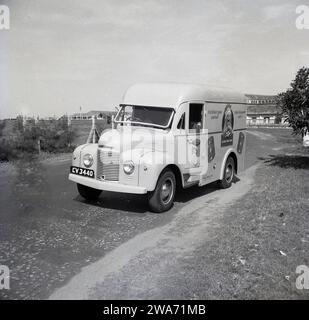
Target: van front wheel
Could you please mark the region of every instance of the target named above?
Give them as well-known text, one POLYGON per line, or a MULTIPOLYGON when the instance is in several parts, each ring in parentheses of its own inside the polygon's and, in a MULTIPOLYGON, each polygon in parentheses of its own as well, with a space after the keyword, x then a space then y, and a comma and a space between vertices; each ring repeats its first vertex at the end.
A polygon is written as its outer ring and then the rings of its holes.
POLYGON ((175 195, 176 187, 176 181, 174 173, 170 170, 165 170, 160 176, 157 183, 155 190, 149 194, 149 198, 148 202, 151 210, 154 212, 160 213, 168 210, 172 207, 175 195))
POLYGON ((221 188, 225 189, 230 187, 233 181, 235 173, 235 165, 234 160, 230 155, 226 161, 224 169, 223 178, 219 183, 221 188))
POLYGON ((80 184, 77 184, 77 188, 80 195, 87 200, 92 200, 92 201, 97 199, 101 193, 103 191, 96 189, 80 184))

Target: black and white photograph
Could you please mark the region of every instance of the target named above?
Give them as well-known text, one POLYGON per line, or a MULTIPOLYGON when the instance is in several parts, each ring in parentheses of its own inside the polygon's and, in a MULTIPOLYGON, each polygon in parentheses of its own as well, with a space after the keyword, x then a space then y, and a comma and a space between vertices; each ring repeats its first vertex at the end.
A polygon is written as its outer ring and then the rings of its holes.
POLYGON ((196 315, 207 317, 207 302, 214 300, 309 300, 309 0, 164 0, 0 0, 0 304, 10 300, 92 300, 103 302, 100 312, 102 318, 175 315, 196 315), (149 301, 142 310, 137 301, 149 301))

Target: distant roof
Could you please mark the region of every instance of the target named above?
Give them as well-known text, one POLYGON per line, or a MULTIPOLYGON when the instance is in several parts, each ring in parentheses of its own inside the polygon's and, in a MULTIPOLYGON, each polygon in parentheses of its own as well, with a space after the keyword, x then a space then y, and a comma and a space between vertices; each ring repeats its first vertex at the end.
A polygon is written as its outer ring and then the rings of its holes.
POLYGON ((85 116, 90 116, 88 117, 95 115, 97 115, 101 113, 106 115, 114 114, 116 112, 114 111, 110 111, 94 110, 90 110, 92 111, 84 112, 75 113, 71 116, 74 116, 79 117, 80 115, 85 116))
POLYGON ((180 103, 188 101, 200 101, 233 102, 245 102, 245 97, 243 94, 226 89, 222 89, 215 87, 201 85, 174 83, 139 83, 141 84, 136 84, 130 87, 125 94, 123 100, 123 104, 134 105, 154 106, 161 107, 168 107, 177 108, 180 103))
POLYGON ((248 116, 250 114, 274 114, 281 113, 281 109, 275 105, 273 104, 265 104, 261 105, 255 104, 248 104, 247 112, 248 116))
POLYGON ((277 99, 277 95, 267 95, 251 94, 245 94, 246 97, 252 100, 275 100, 277 99))

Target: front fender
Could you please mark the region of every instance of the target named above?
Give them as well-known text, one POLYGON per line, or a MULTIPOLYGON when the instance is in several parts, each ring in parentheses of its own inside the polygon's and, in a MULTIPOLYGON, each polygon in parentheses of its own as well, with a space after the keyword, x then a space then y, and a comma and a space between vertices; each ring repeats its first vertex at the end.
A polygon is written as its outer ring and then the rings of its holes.
POLYGON ((72 161, 72 165, 75 166, 80 167, 84 167, 82 160, 84 154, 88 153, 92 155, 94 159, 94 162, 91 168, 88 168, 94 170, 96 167, 97 156, 97 152, 98 144, 94 144, 90 143, 91 144, 84 144, 77 147, 73 152, 72 161))
POLYGON ((119 181, 122 183, 130 185, 138 186, 139 184, 139 173, 141 169, 140 168, 140 160, 143 154, 144 154, 144 150, 142 149, 134 149, 132 150, 128 150, 121 153, 120 157, 120 161, 119 166, 120 164, 119 173, 119 181), (123 171, 123 163, 127 161, 133 161, 135 168, 134 172, 132 174, 128 175, 123 171))
POLYGON ((174 163, 173 160, 167 153, 158 151, 149 151, 140 158, 140 162, 139 167, 140 167, 139 174, 139 185, 145 187, 149 191, 153 191, 156 186, 158 178, 165 167, 169 165, 174 163))

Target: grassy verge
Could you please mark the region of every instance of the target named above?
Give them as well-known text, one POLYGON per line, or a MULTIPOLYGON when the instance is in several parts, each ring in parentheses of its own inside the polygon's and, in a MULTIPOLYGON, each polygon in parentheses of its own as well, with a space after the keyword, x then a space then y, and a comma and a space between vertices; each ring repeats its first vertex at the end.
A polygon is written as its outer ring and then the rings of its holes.
POLYGON ((264 164, 256 173, 256 185, 247 197, 233 207, 233 219, 229 217, 227 224, 233 238, 227 246, 233 252, 238 254, 232 258, 235 268, 240 272, 234 294, 248 298, 298 298, 307 294, 296 289, 295 285, 296 275, 295 271, 297 266, 302 264, 309 265, 308 255, 309 247, 309 231, 308 227, 309 211, 308 197, 309 193, 309 158, 304 156, 289 156, 282 154, 265 159, 264 164))
MULTIPOLYGON (((69 127, 66 118, 47 120, 42 120, 36 121, 33 119, 27 120, 27 123, 23 123, 22 118, 19 117, 15 120, 0 120, 0 162, 19 159, 36 158, 50 158, 60 153, 71 153, 76 146, 86 143, 92 125, 90 120, 72 120, 69 127)), ((104 130, 111 127, 110 123, 100 119, 96 121, 96 125, 97 129, 100 133, 104 130)))
POLYGON ((300 154, 302 148, 298 148, 298 155, 292 153, 296 150, 288 148, 278 155, 265 157, 256 172, 254 187, 246 196, 227 209, 224 215, 220 219, 220 229, 214 230, 212 239, 196 250, 193 258, 186 262, 187 266, 200 266, 201 272, 195 275, 194 281, 201 294, 198 298, 255 299, 309 299, 309 290, 300 290, 296 288, 295 283, 297 277, 296 270, 297 265, 309 265, 309 182, 309 158, 307 152, 300 154))

